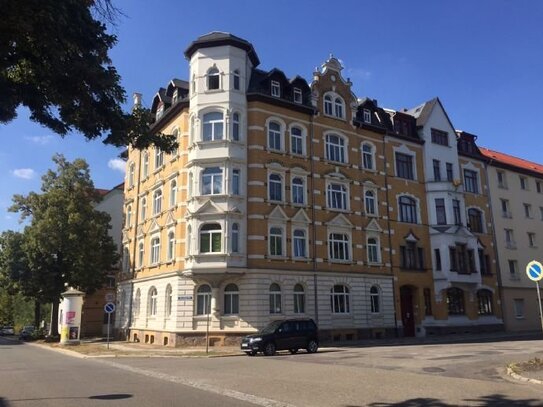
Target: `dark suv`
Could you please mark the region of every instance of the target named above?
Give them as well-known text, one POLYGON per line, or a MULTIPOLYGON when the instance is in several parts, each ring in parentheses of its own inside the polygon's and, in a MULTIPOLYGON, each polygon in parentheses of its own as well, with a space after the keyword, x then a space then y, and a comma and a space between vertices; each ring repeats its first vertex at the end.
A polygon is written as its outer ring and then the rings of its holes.
POLYGON ((312 319, 289 319, 274 321, 270 323, 256 334, 244 337, 241 343, 241 350, 250 356, 255 356, 258 352, 262 352, 267 356, 271 356, 275 354, 276 350, 289 350, 292 354, 296 353, 299 349, 306 349, 308 353, 315 353, 318 349, 318 341, 317 326, 312 319))

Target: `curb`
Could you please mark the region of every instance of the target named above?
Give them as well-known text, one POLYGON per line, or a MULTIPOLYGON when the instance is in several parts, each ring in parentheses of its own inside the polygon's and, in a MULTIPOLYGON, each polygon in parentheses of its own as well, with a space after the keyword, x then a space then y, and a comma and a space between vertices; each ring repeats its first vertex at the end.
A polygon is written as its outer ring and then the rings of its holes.
POLYGON ((541 380, 529 378, 523 376, 516 373, 509 367, 507 367, 507 374, 515 379, 520 381, 523 382, 527 382, 536 384, 543 385, 543 381, 541 380))

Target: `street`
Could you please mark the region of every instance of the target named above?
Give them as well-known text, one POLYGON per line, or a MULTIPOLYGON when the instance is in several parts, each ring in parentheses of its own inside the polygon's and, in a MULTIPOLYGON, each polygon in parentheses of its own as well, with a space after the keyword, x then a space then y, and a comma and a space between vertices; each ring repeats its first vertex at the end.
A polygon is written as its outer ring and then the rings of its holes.
POLYGON ((513 341, 461 344, 324 348, 316 354, 279 354, 274 357, 251 357, 241 356, 213 358, 99 358, 79 359, 33 345, 20 345, 0 338, 0 352, 2 362, 0 370, 0 406, 54 405, 59 406, 82 405, 116 405, 157 406, 168 405, 191 406, 236 406, 251 405, 274 406, 496 406, 543 406, 543 385, 520 383, 504 375, 506 363, 527 360, 543 354, 542 341, 513 341))

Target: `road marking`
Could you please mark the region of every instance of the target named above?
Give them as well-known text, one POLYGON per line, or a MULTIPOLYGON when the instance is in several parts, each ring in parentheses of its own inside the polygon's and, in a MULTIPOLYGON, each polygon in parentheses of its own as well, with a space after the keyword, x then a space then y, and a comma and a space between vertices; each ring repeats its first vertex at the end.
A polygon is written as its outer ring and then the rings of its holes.
POLYGON ((295 407, 294 405, 287 403, 275 400, 257 396, 233 390, 223 388, 201 382, 193 381, 175 376, 143 369, 105 360, 99 360, 95 359, 96 363, 101 363, 107 365, 137 374, 143 375, 149 377, 163 380, 188 386, 201 390, 232 398, 264 407, 295 407))

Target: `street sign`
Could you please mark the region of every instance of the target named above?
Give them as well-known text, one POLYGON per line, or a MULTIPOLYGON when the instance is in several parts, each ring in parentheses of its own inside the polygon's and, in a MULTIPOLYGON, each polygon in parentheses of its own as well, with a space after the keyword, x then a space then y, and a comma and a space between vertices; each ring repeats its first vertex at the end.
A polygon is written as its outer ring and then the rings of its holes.
POLYGON ((104 307, 104 311, 109 314, 113 313, 115 310, 115 304, 111 302, 107 302, 104 307))
POLYGON ((193 299, 193 296, 191 295, 184 295, 182 296, 178 296, 178 301, 189 301, 193 299))
POLYGON ((114 302, 115 298, 115 294, 113 293, 109 293, 105 294, 105 301, 108 302, 114 302))
POLYGON ((540 281, 543 277, 543 265, 539 262, 534 260, 534 261, 529 262, 526 267, 526 272, 529 279, 535 282, 540 281))

